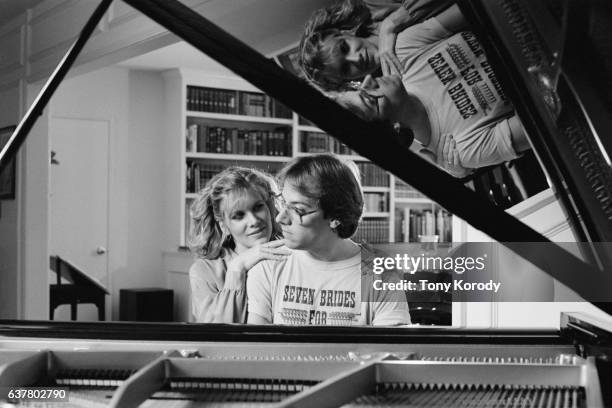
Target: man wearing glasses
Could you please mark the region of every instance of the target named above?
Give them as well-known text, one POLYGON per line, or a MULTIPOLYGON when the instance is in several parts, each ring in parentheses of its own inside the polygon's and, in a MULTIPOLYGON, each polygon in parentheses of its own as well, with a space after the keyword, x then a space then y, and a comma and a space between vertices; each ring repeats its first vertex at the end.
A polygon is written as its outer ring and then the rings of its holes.
MULTIPOLYGON (((294 251, 284 260, 262 261, 249 272, 247 282, 248 306, 248 323, 257 324, 324 325, 387 325, 410 324, 410 319, 405 294, 401 291, 374 291, 372 285, 373 275, 372 271, 373 253, 349 239, 356 231, 363 208, 363 195, 359 184, 352 170, 333 156, 326 155, 295 158, 282 169, 279 176, 282 193, 278 198, 279 213, 276 220, 281 226, 286 246, 294 251)), ((392 271, 376 278, 389 282, 400 280, 392 271)))

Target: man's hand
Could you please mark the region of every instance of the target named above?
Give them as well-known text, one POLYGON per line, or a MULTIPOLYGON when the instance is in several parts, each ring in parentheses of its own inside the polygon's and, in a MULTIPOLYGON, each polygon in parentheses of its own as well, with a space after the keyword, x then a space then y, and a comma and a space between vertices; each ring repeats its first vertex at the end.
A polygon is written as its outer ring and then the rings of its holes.
POLYGON ((438 142, 436 160, 437 165, 448 173, 455 177, 460 178, 467 176, 470 172, 470 170, 462 166, 460 160, 458 151, 456 147, 456 144, 451 134, 443 134, 438 142))

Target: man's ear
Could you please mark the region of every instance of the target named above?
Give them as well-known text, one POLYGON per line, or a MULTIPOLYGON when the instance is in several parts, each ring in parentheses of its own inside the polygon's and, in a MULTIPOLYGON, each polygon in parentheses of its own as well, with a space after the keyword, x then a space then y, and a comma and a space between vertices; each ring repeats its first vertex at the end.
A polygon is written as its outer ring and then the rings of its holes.
POLYGON ((330 228, 333 229, 337 228, 340 224, 341 224, 339 220, 335 219, 332 219, 330 222, 330 228))

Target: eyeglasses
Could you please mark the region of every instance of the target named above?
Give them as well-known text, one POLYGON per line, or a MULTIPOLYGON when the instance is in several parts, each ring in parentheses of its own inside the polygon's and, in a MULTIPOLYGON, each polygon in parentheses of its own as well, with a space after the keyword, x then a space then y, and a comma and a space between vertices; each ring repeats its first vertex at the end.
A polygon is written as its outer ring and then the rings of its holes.
POLYGON ((376 111, 378 116, 380 116, 380 110, 378 100, 385 97, 384 96, 383 94, 375 95, 370 94, 367 89, 362 88, 358 88, 357 91, 366 106, 375 106, 376 111))
POLYGON ((278 207, 281 212, 286 211, 290 215, 292 219, 299 219, 299 223, 302 224, 304 216, 312 214, 318 211, 318 208, 310 211, 304 211, 292 205, 288 205, 282 196, 283 195, 279 194, 274 196, 278 207))

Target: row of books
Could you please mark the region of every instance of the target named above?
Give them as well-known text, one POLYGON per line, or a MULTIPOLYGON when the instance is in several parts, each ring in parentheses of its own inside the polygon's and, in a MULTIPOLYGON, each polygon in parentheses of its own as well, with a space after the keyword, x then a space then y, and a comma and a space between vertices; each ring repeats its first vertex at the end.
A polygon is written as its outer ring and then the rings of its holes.
POLYGON ((352 238, 355 242, 362 243, 362 242, 373 243, 385 243, 389 242, 389 219, 363 219, 360 223, 355 234, 352 238))
POLYGON ((301 132, 300 137, 300 152, 317 153, 331 153, 343 155, 356 155, 356 152, 335 138, 327 134, 318 132, 301 132))
POLYGON ((199 192, 214 175, 220 172, 228 166, 226 166, 219 164, 212 164, 194 161, 187 161, 186 166, 187 169, 186 174, 186 193, 195 193, 199 192))
POLYGON ((282 104, 269 96, 261 93, 243 92, 239 92, 239 114, 243 115, 268 117, 283 118, 288 119, 292 118, 292 111, 282 104))
POLYGON ((387 193, 364 193, 364 203, 366 212, 387 212, 387 193))
POLYGON ((396 179, 395 186, 395 198, 425 198, 427 197, 413 187, 399 179, 396 179))
POLYGON ((372 186, 381 187, 379 186, 388 187, 389 185, 389 175, 386 171, 379 167, 371 163, 365 162, 358 162, 357 164, 361 177, 361 182, 363 186, 372 186))
POLYGON ((279 102, 265 94, 261 93, 191 86, 187 86, 187 110, 194 111, 220 113, 265 117, 283 118, 290 119, 293 113, 285 106, 279 102))
POLYGON ((203 124, 192 124, 187 128, 186 135, 186 148, 187 152, 201 152, 231 154, 252 155, 285 156, 291 155, 291 139, 290 128, 286 127, 281 127, 274 130, 250 130, 238 128, 229 128, 214 126, 207 126, 203 124))
POLYGON ((409 207, 405 207, 402 214, 401 223, 402 227, 401 232, 403 242, 420 242, 419 236, 424 237, 438 236, 438 242, 452 242, 452 218, 450 213, 442 209, 437 209, 435 212, 430 209, 418 210, 409 207))

